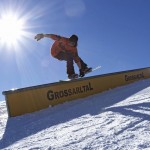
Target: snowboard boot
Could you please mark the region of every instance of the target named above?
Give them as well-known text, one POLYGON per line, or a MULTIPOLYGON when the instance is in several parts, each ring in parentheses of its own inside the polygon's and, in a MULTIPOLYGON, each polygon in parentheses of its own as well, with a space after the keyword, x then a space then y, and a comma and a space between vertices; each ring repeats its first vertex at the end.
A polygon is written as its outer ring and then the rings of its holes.
POLYGON ((78 74, 71 74, 67 76, 69 77, 67 78, 72 79, 77 79, 78 78, 78 74))
POLYGON ((92 70, 91 66, 90 68, 86 67, 84 68, 79 70, 80 74, 79 76, 82 77, 84 77, 86 73, 88 73, 92 71, 92 70))
POLYGON ((83 71, 85 74, 91 72, 92 70, 92 68, 90 67, 88 68, 87 66, 83 71))

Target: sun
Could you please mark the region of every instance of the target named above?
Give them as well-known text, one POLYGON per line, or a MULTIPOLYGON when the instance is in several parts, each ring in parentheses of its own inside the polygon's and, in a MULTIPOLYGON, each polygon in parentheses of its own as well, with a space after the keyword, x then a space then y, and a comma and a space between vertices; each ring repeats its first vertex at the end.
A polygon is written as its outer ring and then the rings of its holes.
POLYGON ((16 45, 22 37, 24 35, 24 31, 25 23, 23 19, 19 19, 15 14, 11 13, 9 13, 2 15, 0 18, 0 40, 3 44, 10 45, 16 45))

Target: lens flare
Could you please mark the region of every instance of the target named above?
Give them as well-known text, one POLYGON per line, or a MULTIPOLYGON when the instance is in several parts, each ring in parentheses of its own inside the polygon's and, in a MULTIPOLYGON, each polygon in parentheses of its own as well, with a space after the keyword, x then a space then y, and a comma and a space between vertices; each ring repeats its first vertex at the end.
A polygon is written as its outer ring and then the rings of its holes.
POLYGON ((23 19, 16 18, 18 17, 12 14, 13 13, 9 13, 7 14, 3 14, 5 15, 1 16, 0 21, 0 39, 3 44, 10 45, 14 45, 21 39, 24 34, 24 31, 25 23, 23 19))

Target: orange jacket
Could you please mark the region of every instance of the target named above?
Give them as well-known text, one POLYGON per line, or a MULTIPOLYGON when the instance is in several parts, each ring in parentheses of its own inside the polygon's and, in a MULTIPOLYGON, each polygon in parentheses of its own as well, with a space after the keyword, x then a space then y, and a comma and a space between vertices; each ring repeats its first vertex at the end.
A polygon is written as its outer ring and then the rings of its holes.
POLYGON ((69 38, 62 37, 57 35, 51 35, 51 39, 55 40, 54 44, 52 46, 51 50, 51 54, 54 58, 59 52, 64 51, 68 51, 72 53, 75 61, 76 63, 80 61, 80 59, 78 55, 77 48, 75 47, 73 47, 68 44, 69 42, 69 38))

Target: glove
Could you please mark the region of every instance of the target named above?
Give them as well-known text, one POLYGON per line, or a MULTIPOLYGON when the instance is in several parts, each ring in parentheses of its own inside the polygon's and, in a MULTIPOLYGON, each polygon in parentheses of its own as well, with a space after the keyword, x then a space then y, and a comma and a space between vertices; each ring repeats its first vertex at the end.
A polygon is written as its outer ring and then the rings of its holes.
POLYGON ((80 77, 84 77, 85 75, 85 74, 82 70, 81 68, 79 71, 79 75, 80 77))
POLYGON ((37 34, 35 37, 36 40, 38 41, 43 38, 44 38, 44 34, 40 33, 42 34, 37 34))

